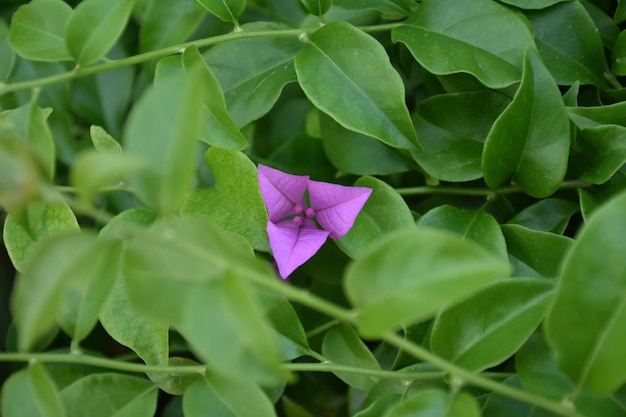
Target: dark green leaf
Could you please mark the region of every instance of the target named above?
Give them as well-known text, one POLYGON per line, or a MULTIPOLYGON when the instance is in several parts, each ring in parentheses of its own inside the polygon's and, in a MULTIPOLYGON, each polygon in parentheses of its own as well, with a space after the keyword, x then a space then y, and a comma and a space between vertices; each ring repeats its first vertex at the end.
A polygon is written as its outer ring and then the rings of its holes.
POLYGON ((432 73, 442 75, 462 72, 472 74, 485 85, 492 88, 503 88, 520 80, 525 49, 534 46, 532 34, 526 23, 513 11, 491 0, 473 0, 471 8, 466 7, 465 0, 424 0, 418 10, 402 25, 392 31, 392 41, 404 43, 422 66, 432 73))
POLYGON ((626 134, 626 127, 615 125, 600 125, 592 127, 583 128, 578 131, 576 146, 576 150, 572 153, 570 162, 572 174, 582 179, 590 182, 594 184, 602 184, 608 181, 626 162, 626 143, 623 141, 626 134))
POLYGON ((502 2, 523 9, 543 9, 548 7, 554 4, 559 3, 565 1, 571 1, 569 0, 502 0, 502 2))
POLYGON ((612 55, 612 70, 614 74, 619 75, 626 75, 626 30, 621 32, 614 45, 612 55))
POLYGON ((27 59, 48 61, 67 60, 72 58, 66 48, 65 39, 65 27, 73 13, 72 8, 62 0, 34 0, 22 6, 14 13, 11 21, 9 35, 9 40, 16 53, 27 59))
POLYGON ((305 7, 307 11, 311 14, 318 16, 323 16, 329 9, 333 2, 332 0, 299 0, 305 7))
POLYGON ((431 388, 427 388, 418 392, 399 403, 384 415, 386 417, 480 417, 480 409, 475 399, 470 394, 463 392, 453 395, 437 389, 431 388))
POLYGON ((511 179, 518 183, 529 194, 536 197, 546 197, 553 193, 561 183, 566 172, 570 138, 570 125, 560 91, 534 50, 529 49, 525 60, 523 80, 511 103, 495 122, 486 140, 483 154, 482 169, 486 183, 493 188, 501 186, 511 179))
POLYGON ((211 13, 218 17, 225 22, 234 22, 237 26, 237 21, 244 11, 246 6, 246 0, 198 0, 196 1, 211 13))
POLYGON ((158 391, 158 386, 146 379, 121 374, 107 373, 89 375, 78 380, 61 391, 61 397, 66 408, 68 417, 83 417, 87 415, 94 417, 152 417, 156 409, 156 403, 158 391))
POLYGON ((432 229, 421 229, 395 232, 382 240, 348 268, 345 282, 348 297, 360 311, 358 319, 360 332, 368 336, 375 336, 396 329, 402 324, 409 324, 431 316, 440 309, 461 301, 476 292, 487 283, 508 276, 509 265, 475 244, 454 235, 432 229))
POLYGON ((572 379, 578 388, 584 387, 601 395, 608 395, 617 389, 626 379, 626 363, 620 360, 626 340, 624 329, 626 325, 626 264, 624 255, 626 248, 623 237, 626 232, 626 226, 622 220, 626 205, 626 194, 622 193, 599 209, 592 215, 577 238, 575 245, 565 260, 558 284, 554 305, 547 318, 547 333, 550 343, 554 346, 559 365, 572 379))
POLYGON ((478 372, 499 364, 514 354, 532 333, 543 319, 549 307, 554 286, 552 281, 538 278, 515 278, 494 283, 468 300, 441 313, 435 321, 431 336, 431 348, 434 353, 472 372, 478 372))
POLYGON ((81 66, 86 66, 99 59, 106 54, 116 41, 123 31, 130 16, 134 2, 134 0, 83 0, 76 8, 74 13, 66 24, 65 32, 67 49, 81 66))
POLYGON ((416 150, 420 147, 404 101, 404 87, 401 79, 390 63, 384 48, 373 38, 345 22, 335 22, 324 26, 311 35, 304 46, 296 56, 295 65, 299 83, 307 96, 315 106, 346 128, 375 138, 390 146, 416 150))
POLYGON ((245 237, 256 250, 269 252, 269 244, 265 230, 267 223, 267 214, 258 184, 257 170, 254 164, 243 154, 239 152, 210 148, 205 155, 205 160, 211 168, 217 184, 212 188, 196 190, 188 196, 183 205, 181 212, 187 214, 201 215, 208 218, 215 224, 229 231, 237 233, 245 237))
MULTIPOLYGON (((340 324, 327 332, 323 340, 322 349, 322 355, 327 358, 330 362, 346 366, 350 366, 362 369, 367 369, 380 370, 380 365, 372 353, 363 342, 352 327, 344 324, 340 324)), ((364 391, 370 391, 378 379, 370 376, 347 373, 335 372, 338 377, 351 386, 364 391)))
POLYGON ((261 303, 271 327, 278 333, 279 341, 283 360, 291 360, 302 355, 306 354, 309 347, 308 340, 302 324, 292 304, 286 299, 279 296, 267 293, 259 293, 261 303))
POLYGON ((530 229, 546 232, 550 232, 558 234, 562 234, 567 226, 572 215, 579 211, 579 205, 570 201, 554 198, 541 200, 527 207, 516 214, 507 224, 517 224, 530 229))
POLYGON ((373 191, 349 232, 342 238, 336 241, 339 248, 350 257, 357 258, 373 245, 387 234, 400 229, 414 228, 414 221, 409 209, 402 197, 390 186, 384 182, 373 177, 363 177, 355 182, 355 186, 371 188, 373 191))
POLYGON ((355 10, 374 9, 386 14, 393 16, 403 17, 407 15, 411 9, 415 8, 416 4, 411 0, 334 0, 334 4, 348 10, 355 10))
POLYGON ((203 91, 197 87, 199 74, 198 69, 189 72, 176 74, 163 80, 149 89, 137 103, 130 116, 125 132, 125 150, 128 154, 144 159, 147 163, 146 168, 128 175, 129 184, 140 198, 151 208, 167 214, 177 212, 194 176, 197 143, 204 125, 203 91))
POLYGON ((507 252, 506 243, 498 222, 488 213, 481 209, 471 210, 462 209, 449 205, 441 205, 425 213, 417 222, 417 226, 431 227, 452 232, 460 235, 465 239, 472 240, 493 254, 507 260, 507 252))

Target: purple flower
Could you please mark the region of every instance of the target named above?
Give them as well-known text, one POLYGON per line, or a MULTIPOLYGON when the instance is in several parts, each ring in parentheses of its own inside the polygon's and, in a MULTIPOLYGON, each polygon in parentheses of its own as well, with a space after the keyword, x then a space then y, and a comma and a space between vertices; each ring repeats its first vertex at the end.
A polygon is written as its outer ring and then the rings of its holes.
POLYGON ((280 276, 284 279, 317 252, 329 236, 333 239, 338 239, 344 236, 352 227, 357 216, 372 192, 370 188, 345 186, 310 180, 308 176, 291 175, 263 165, 258 165, 258 174, 260 189, 270 217, 266 228, 271 246, 278 268, 280 276), (305 194, 308 189, 309 206, 305 201, 305 194))

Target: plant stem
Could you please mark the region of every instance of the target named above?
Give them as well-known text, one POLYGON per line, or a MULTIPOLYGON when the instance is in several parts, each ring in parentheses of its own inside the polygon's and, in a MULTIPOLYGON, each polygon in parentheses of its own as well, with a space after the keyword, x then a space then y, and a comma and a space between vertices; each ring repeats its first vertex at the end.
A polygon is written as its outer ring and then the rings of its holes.
MULTIPOLYGON (((494 198, 500 195, 510 194, 524 192, 523 188, 516 185, 502 187, 497 189, 481 188, 471 188, 455 186, 428 186, 401 188, 395 190, 401 195, 418 195, 443 194, 473 196, 483 196, 489 198, 494 198)), ((563 181, 558 189, 567 189, 589 187, 591 184, 586 181, 580 180, 563 181)))
MULTIPOLYGON (((317 26, 312 28, 251 31, 241 30, 211 37, 187 42, 143 53, 82 68, 77 66, 73 70, 63 73, 37 79, 7 84, 0 83, 0 96, 15 91, 40 87, 102 72, 142 63, 148 61, 179 53, 190 47, 202 48, 214 45, 219 43, 233 40, 270 37, 276 38, 281 37, 297 37, 303 33, 310 34, 317 30, 317 26)), ((400 25, 399 22, 379 25, 358 27, 363 31, 371 33, 390 30, 400 25)))
POLYGON ((328 372, 339 373, 345 373, 368 376, 375 378, 390 380, 409 381, 441 380, 447 373, 439 371, 425 372, 402 372, 377 369, 370 369, 357 367, 345 366, 332 363, 288 363, 283 365, 284 368, 290 371, 328 372))

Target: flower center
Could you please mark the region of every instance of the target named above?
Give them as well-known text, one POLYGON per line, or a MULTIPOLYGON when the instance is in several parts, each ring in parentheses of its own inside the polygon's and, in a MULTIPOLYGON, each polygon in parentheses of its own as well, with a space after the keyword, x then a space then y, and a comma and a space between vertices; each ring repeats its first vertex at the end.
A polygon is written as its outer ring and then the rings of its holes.
POLYGON ((315 209, 298 204, 297 203, 294 207, 295 216, 292 219, 293 223, 300 226, 304 225, 305 219, 312 219, 315 215, 315 209))

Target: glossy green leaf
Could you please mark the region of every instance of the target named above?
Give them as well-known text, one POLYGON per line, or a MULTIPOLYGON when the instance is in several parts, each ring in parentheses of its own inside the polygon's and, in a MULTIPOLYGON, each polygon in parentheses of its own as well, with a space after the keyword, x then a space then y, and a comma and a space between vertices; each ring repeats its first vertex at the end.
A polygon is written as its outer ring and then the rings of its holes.
POLYGON ((35 362, 30 365, 28 369, 28 377, 30 385, 36 400, 37 407, 43 416, 48 417, 62 417, 66 416, 62 403, 54 383, 40 362, 35 362))
POLYGON ((568 107, 567 110, 571 120, 580 130, 595 127, 599 127, 603 125, 616 125, 626 127, 626 102, 619 102, 617 103, 603 106, 581 107, 568 107))
POLYGON ((40 187, 43 183, 40 172, 32 154, 25 144, 21 141, 16 139, 0 135, 0 207, 3 207, 6 211, 11 212, 22 209, 31 201, 39 196, 40 192, 40 187))
POLYGON ((414 14, 399 27, 392 30, 392 38, 394 42, 401 42, 405 44, 419 63, 432 73, 440 75, 462 72, 472 74, 485 85, 492 88, 503 88, 520 80, 525 49, 534 46, 532 34, 528 26, 515 12, 491 0, 474 0, 471 8, 465 7, 465 0, 425 0, 414 14))
POLYGON ((543 9, 558 3, 565 1, 572 1, 570 0, 504 0, 501 2, 523 9, 531 9, 529 10, 538 9, 543 9))
POLYGON ((90 137, 96 151, 101 152, 106 152, 114 154, 122 154, 122 149, 118 141, 116 140, 101 127, 93 125, 90 128, 90 137))
POLYGON ((510 254, 530 267, 539 274, 546 277, 556 277, 560 270, 560 266, 563 259, 574 243, 572 239, 568 237, 546 232, 530 229, 521 225, 513 224, 506 224, 501 226, 507 245, 510 254))
POLYGON ((441 390, 432 388, 426 388, 418 392, 399 403, 385 414, 384 417, 480 417, 480 409, 476 401, 470 394, 463 392, 453 395, 447 393, 441 390))
POLYGON ((208 371, 205 379, 194 382, 183 395, 183 408, 185 417, 221 416, 226 417, 272 417, 276 415, 273 406, 267 397, 259 387, 251 381, 243 380, 234 380, 229 376, 208 371))
POLYGON ((160 49, 164 47, 180 43, 188 39, 198 27, 202 21, 206 13, 205 9, 195 0, 161 1, 150 0, 142 18, 141 26, 139 30, 139 48, 140 52, 147 52, 160 49))
POLYGON ((626 2, 625 4, 623 0, 618 0, 618 4, 616 9, 615 12, 614 19, 616 23, 620 23, 626 20, 626 2))
POLYGON ((423 151, 412 153, 416 161, 433 177, 447 181, 467 181, 482 177, 481 162, 484 142, 494 122, 510 102, 510 98, 503 94, 489 90, 466 92, 431 96, 420 103, 418 112, 412 116, 418 134, 423 145, 423 151))
POLYGON ((156 410, 156 403, 158 391, 158 386, 147 379, 116 373, 100 373, 87 376, 78 380, 61 391, 61 397, 66 408, 68 417, 81 417, 87 415, 95 417, 152 417, 156 410))
POLYGON ((6 218, 3 233, 3 240, 14 267, 19 271, 23 269, 26 261, 31 257, 30 252, 37 242, 49 236, 62 234, 79 230, 76 218, 70 208, 63 202, 53 203, 33 202, 22 210, 10 213, 6 218))
MULTIPOLYGON (((164 365, 168 363, 168 326, 154 321, 134 311, 129 301, 123 277, 118 269, 118 274, 110 294, 101 310, 99 318, 102 325, 109 335, 119 343, 130 348, 148 365, 164 365)), ((149 227, 156 219, 156 213, 143 209, 130 209, 124 211, 112 219, 100 233, 101 237, 123 236, 134 232, 139 228, 149 227)), ((120 268, 113 261, 110 268, 120 268)))
POLYGON ((38 159, 46 176, 50 180, 53 178, 55 169, 55 144, 47 121, 53 109, 47 108, 43 109, 36 104, 37 99, 37 95, 34 95, 30 103, 25 104, 17 108, 0 113, 0 123, 6 123, 10 128, 10 132, 27 143, 33 153, 38 159))
POLYGON ((9 40, 16 53, 27 59, 48 61, 67 60, 72 58, 65 46, 65 27, 73 13, 72 8, 62 0, 34 0, 26 4, 22 5, 14 14, 10 22, 9 40))
POLYGON ((466 299, 488 283, 507 276, 509 271, 508 263, 492 255, 473 243, 448 233, 430 229, 417 229, 395 232, 382 240, 350 266, 345 277, 346 291, 349 299, 360 311, 358 318, 359 329, 365 336, 375 336, 396 329, 402 324, 409 324, 431 316, 440 309, 466 299), (395 277, 390 281, 389 276, 395 277))
POLYGON ((304 6, 309 13, 313 15, 319 16, 323 16, 329 9, 333 2, 332 0, 299 0, 304 6))
MULTIPOLYGON (((49 237, 34 247, 31 257, 24 265, 22 273, 17 281, 15 290, 11 300, 11 307, 18 332, 18 345, 20 350, 29 350, 37 340, 54 326, 57 315, 61 313, 64 306, 64 292, 69 281, 76 279, 80 279, 80 275, 90 268, 92 260, 91 256, 97 247, 95 236, 77 233, 67 233, 62 235, 49 237), (70 252, 72 256, 66 256, 70 252)), ((102 272, 92 268, 93 275, 102 272)))
POLYGON ((540 11, 532 12, 527 14, 534 28, 537 47, 544 63, 552 76, 558 84, 570 85, 576 82, 583 84, 593 84, 603 88, 607 85, 604 76, 606 62, 602 42, 595 24, 585 9, 579 1, 566 1, 540 11))
POLYGON ((560 91, 534 50, 529 49, 525 60, 523 80, 511 103, 495 122, 486 140, 483 155, 482 168, 485 181, 492 189, 501 186, 511 180, 516 182, 529 194, 536 197, 546 197, 553 193, 561 183, 566 172, 570 138, 570 125, 560 91))
POLYGON ((592 127, 580 129, 578 132, 576 144, 576 150, 572 153, 570 163, 572 173, 581 179, 588 181, 594 184, 602 184, 608 181, 626 162, 626 146, 624 142, 624 137, 626 134, 626 127, 615 125, 601 125, 592 127))
POLYGON ((330 116, 347 129, 373 137, 390 146, 418 150, 419 144, 404 101, 404 87, 401 79, 390 63, 384 48, 375 39, 345 22, 333 22, 319 29, 307 39, 305 46, 296 54, 295 65, 299 83, 307 96, 316 107, 330 116))
POLYGON ((325 154, 335 167, 343 172, 359 175, 383 175, 400 172, 408 171, 412 166, 411 162, 399 154, 396 150, 373 138, 344 128, 330 117, 320 113, 320 133, 325 154))
POLYGON ((577 387, 583 387, 601 395, 608 395, 626 381, 626 363, 620 360, 626 340, 626 301, 626 265, 624 255, 626 249, 623 237, 626 230, 621 220, 626 209, 626 194, 622 194, 595 211, 583 228, 564 263, 558 283, 555 301, 546 323, 548 337, 555 350, 560 368, 571 377, 577 387))
POLYGON ((578 193, 580 202, 581 213, 584 220, 586 222, 594 211, 599 208, 606 202, 610 200, 615 195, 626 189, 626 175, 620 171, 607 182, 601 185, 590 187, 585 189, 581 188, 578 189, 578 193))
POLYGON ((430 340, 432 352, 472 372, 478 372, 499 364, 515 353, 543 320, 552 300, 554 286, 552 281, 538 278, 515 278, 494 283, 468 300, 442 312, 435 321, 430 340))
POLYGON ((231 117, 227 110, 224 96, 218 81, 206 64, 196 47, 186 49, 182 56, 184 65, 187 69, 196 66, 200 69, 199 81, 202 83, 199 87, 205 90, 204 105, 207 110, 205 131, 201 138, 201 140, 209 144, 222 148, 234 150, 241 150, 248 147, 248 143, 246 138, 241 132, 231 117))
POLYGON ((512 218, 508 222, 508 224, 515 224, 523 226, 530 229, 558 234, 562 234, 565 230, 571 217, 580 210, 578 204, 570 201, 554 198, 540 200, 520 211, 512 218))
POLYGON ((626 31, 622 31, 616 41, 613 48, 612 55, 612 60, 611 64, 612 72, 617 75, 626 75, 626 31))
POLYGON ((237 233, 245 237, 256 250, 269 252, 269 244, 266 231, 267 219, 267 214, 258 184, 257 170, 254 164, 243 154, 239 152, 223 150, 213 147, 206 152, 205 159, 212 171, 216 182, 216 186, 206 189, 198 189, 191 193, 185 201, 181 209, 182 213, 205 216, 215 224, 229 231, 237 233))
POLYGON ((79 65, 86 66, 103 57, 113 45, 122 33, 126 25, 133 7, 134 0, 83 0, 76 8, 74 13, 67 23, 65 30, 67 49, 76 60, 79 65))
MULTIPOLYGON (((322 345, 322 355, 331 362, 340 365, 349 366, 362 369, 368 369, 379 370, 380 366, 373 354, 359 337, 353 328, 344 324, 340 324, 325 334, 322 345)), ((349 385, 356 388, 367 392, 371 390, 378 379, 370 376, 349 373, 335 372, 338 377, 349 385)))
POLYGON ((358 258, 384 236, 396 230, 414 228, 414 220, 406 203, 400 195, 390 186, 384 182, 373 177, 362 177, 355 182, 355 186, 371 188, 373 191, 349 232, 342 238, 336 241, 339 248, 350 257, 358 258))
MULTIPOLYGON (((293 59, 302 45, 297 39, 278 37, 267 37, 263 38, 234 40, 220 43, 207 51, 203 55, 209 67, 219 81, 223 91, 229 113, 238 126, 242 127, 266 114, 275 104, 284 86, 289 83, 296 81, 293 59)), ((243 25, 242 29, 248 31, 275 30, 286 27, 274 23, 257 22, 243 25)))
POLYGON ((452 232, 457 234, 478 244, 493 254, 507 260, 507 251, 505 239, 498 223, 493 216, 481 209, 471 210, 463 209, 448 205, 440 205, 424 214, 417 222, 418 226, 435 228, 452 232))
POLYGON ((237 21, 244 11, 246 6, 246 0, 197 0, 197 2, 217 17, 226 22, 232 22, 237 24, 237 21))
POLYGON ((16 59, 16 55, 11 46, 8 37, 9 33, 9 29, 7 23, 2 19, 0 19, 0 82, 5 82, 11 73, 13 69, 16 59))
POLYGON ((125 151, 130 155, 144 159, 147 163, 145 168, 128 176, 128 182, 139 198, 151 208, 164 213, 173 213, 177 211, 191 183, 195 171, 194 162, 196 158, 197 143, 204 125, 202 100, 203 91, 197 88, 199 72, 194 70, 168 77, 152 87, 141 97, 131 113, 125 132, 125 151))

